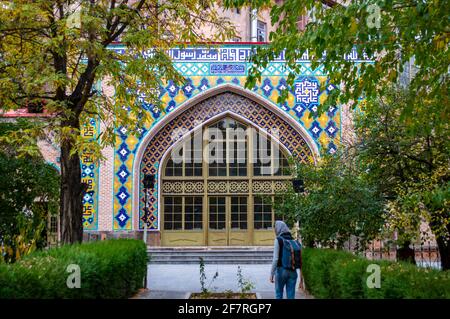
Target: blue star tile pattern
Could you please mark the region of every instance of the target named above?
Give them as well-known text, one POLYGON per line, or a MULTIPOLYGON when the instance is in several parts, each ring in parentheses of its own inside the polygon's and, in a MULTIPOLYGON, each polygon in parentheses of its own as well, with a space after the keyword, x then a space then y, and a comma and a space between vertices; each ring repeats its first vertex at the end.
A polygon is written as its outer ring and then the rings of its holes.
POLYGON ((173 98, 178 94, 179 88, 172 80, 169 80, 168 83, 167 87, 166 85, 166 90, 170 97, 173 98))
POLYGON ((276 88, 277 88, 277 89, 280 93, 281 95, 281 92, 287 89, 288 89, 288 85, 286 80, 285 78, 281 78, 276 88))
POLYGON ((82 165, 82 178, 89 177, 93 178, 94 176, 94 168, 95 170, 94 164, 89 165, 83 164, 82 165))
POLYGON ((130 218, 125 209, 123 208, 121 208, 118 213, 115 217, 120 227, 124 227, 129 219, 130 218))
POLYGON ((336 88, 334 85, 328 82, 327 85, 326 89, 327 93, 329 93, 336 88))
POLYGON ((161 112, 158 106, 154 105, 152 105, 151 109, 150 107, 150 112, 151 112, 154 119, 158 119, 160 117, 161 113, 161 112))
POLYGON ((313 122, 309 130, 312 135, 315 139, 319 138, 321 132, 323 131, 320 125, 317 121, 313 121, 313 122))
POLYGON ((130 174, 126 166, 127 165, 122 164, 120 167, 118 173, 117 171, 117 176, 118 176, 121 183, 124 184, 127 180, 130 174))
POLYGON ((119 190, 116 196, 119 201, 119 202, 122 206, 125 205, 130 195, 128 194, 127 190, 123 185, 119 190))
POLYGON ((334 121, 329 121, 327 127, 325 129, 326 134, 331 138, 333 138, 335 137, 338 130, 334 121))
POLYGON ((337 148, 335 144, 331 141, 328 145, 327 150, 328 148, 328 153, 331 154, 335 154, 337 150, 337 148))
POLYGON ((119 154, 120 158, 123 162, 127 159, 130 153, 130 152, 126 143, 124 141, 120 146, 117 153, 119 154))
POLYGON ((167 111, 168 113, 172 111, 176 108, 176 104, 175 101, 171 100, 167 105, 166 109, 166 113, 167 111))
POLYGON ((335 116, 338 109, 336 106, 330 106, 327 112, 327 115, 330 117, 328 118, 333 118, 335 116))
POLYGON ((84 204, 85 203, 93 204, 93 198, 94 192, 92 191, 88 192, 86 192, 83 197, 84 204))
POLYGON ((122 126, 118 129, 118 131, 119 135, 122 140, 126 140, 128 136, 127 135, 128 131, 126 127, 122 126))
POLYGON ((190 98, 192 95, 195 89, 195 88, 192 84, 192 80, 190 79, 189 78, 186 82, 186 83, 182 88, 184 95, 188 98, 190 98))
POLYGON ((261 86, 263 93, 266 97, 269 97, 271 95, 273 88, 272 84, 271 83, 270 79, 266 78, 263 82, 261 86))
POLYGON ((206 78, 202 78, 202 79, 199 86, 198 85, 198 89, 201 91, 204 91, 208 89, 210 86, 208 80, 206 78))
POLYGON ((308 107, 309 111, 314 114, 316 114, 318 110, 318 104, 316 103, 312 103, 314 104, 310 104, 308 107))
POLYGON ((299 119, 303 117, 304 113, 306 110, 307 109, 303 103, 299 103, 294 106, 294 110, 296 114, 299 119))
POLYGON ((287 103, 288 102, 285 102, 281 104, 280 105, 279 107, 284 111, 287 112, 289 112, 290 109, 287 103))

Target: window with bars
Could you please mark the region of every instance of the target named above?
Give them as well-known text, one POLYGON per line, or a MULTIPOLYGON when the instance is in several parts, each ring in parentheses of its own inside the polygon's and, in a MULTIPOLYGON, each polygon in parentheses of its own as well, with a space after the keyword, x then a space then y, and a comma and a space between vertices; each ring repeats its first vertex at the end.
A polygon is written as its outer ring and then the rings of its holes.
POLYGON ((291 170, 288 159, 286 157, 281 150, 278 149, 278 151, 274 153, 274 163, 277 163, 277 168, 274 168, 274 172, 273 172, 275 176, 286 176, 291 174, 291 170))
POLYGON ((224 230, 226 227, 226 197, 212 196, 209 199, 209 228, 216 230, 224 230))
MULTIPOLYGON (((232 118, 224 118, 209 126, 207 135, 208 139, 208 149, 205 149, 207 156, 208 163, 207 168, 207 174, 214 177, 225 176, 249 176, 249 167, 248 162, 249 158, 248 149, 249 138, 246 126, 232 118)), ((281 150, 279 145, 272 141, 271 137, 264 133, 258 132, 253 136, 253 176, 285 176, 290 175, 289 164, 287 158, 281 150)), ((180 161, 174 161, 171 157, 167 161, 164 170, 165 176, 170 177, 201 177, 203 173, 202 163, 203 159, 203 144, 196 142, 196 137, 191 133, 191 138, 183 143, 183 147, 175 151, 184 160, 180 161)))
POLYGON ((263 134, 257 133, 254 140, 254 144, 253 157, 254 155, 253 174, 255 176, 273 175, 278 176, 287 176, 291 174, 288 160, 282 151, 281 152, 280 146, 271 141, 270 138, 263 134))
POLYGON ((169 230, 182 230, 182 216, 183 212, 182 197, 165 196, 164 199, 164 229, 169 230))
POLYGON ((185 212, 184 215, 185 216, 184 227, 185 230, 202 230, 202 218, 203 198, 200 196, 196 196, 194 197, 184 197, 185 202, 184 205, 185 212))
POLYGON ((164 228, 167 230, 201 230, 203 227, 202 223, 203 219, 203 197, 199 196, 164 196, 164 228))
POLYGON ((192 133, 191 137, 187 143, 189 147, 186 149, 184 173, 185 176, 202 176, 202 146, 201 139, 199 145, 195 145, 196 138, 200 138, 202 137, 194 136, 192 133))
POLYGON ((246 126, 231 118, 225 118, 208 127, 208 136, 210 140, 209 145, 210 148, 208 153, 210 157, 208 171, 209 176, 247 176, 247 147, 246 126))
POLYGON ((183 147, 175 150, 175 152, 182 160, 178 159, 175 162, 171 156, 168 160, 165 167, 165 176, 202 176, 202 153, 201 136, 200 139, 200 145, 195 144, 197 136, 194 137, 194 134, 191 134, 189 138, 183 143, 183 147))
POLYGON ((272 216, 273 216, 272 204, 266 198, 265 200, 259 196, 254 196, 254 229, 271 229, 273 224, 272 216))
POLYGON ((264 22, 260 20, 258 20, 257 23, 257 41, 260 42, 266 42, 267 40, 266 33, 267 35, 267 24, 264 22))
POLYGON ((51 216, 50 219, 50 233, 57 233, 58 231, 58 220, 57 216, 51 216))
POLYGON ((165 169, 165 175, 168 176, 183 176, 183 163, 176 163, 170 158, 167 162, 165 169))
POLYGON ((234 196, 232 197, 231 198, 231 228, 234 229, 247 229, 247 197, 241 196, 234 196))
POLYGON ((254 155, 253 174, 256 176, 266 175, 270 175, 271 170, 271 166, 272 150, 270 141, 267 137, 263 135, 258 133, 254 142, 255 147, 254 150, 254 155))

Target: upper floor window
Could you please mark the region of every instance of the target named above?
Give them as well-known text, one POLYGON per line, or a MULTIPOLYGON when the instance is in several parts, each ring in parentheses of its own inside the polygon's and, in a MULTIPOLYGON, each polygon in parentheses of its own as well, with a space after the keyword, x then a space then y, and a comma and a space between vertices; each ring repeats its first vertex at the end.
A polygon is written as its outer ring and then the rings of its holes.
POLYGON ((240 177, 255 176, 259 177, 270 176, 287 176, 291 175, 288 159, 281 149, 279 144, 270 136, 250 126, 244 124, 231 117, 225 117, 186 136, 175 144, 164 167, 164 177, 186 177, 195 178, 204 176, 213 177, 240 177))
POLYGON ((267 24, 264 22, 260 20, 258 20, 257 23, 257 41, 260 42, 266 42, 267 40, 267 36, 266 38, 267 32, 267 24))

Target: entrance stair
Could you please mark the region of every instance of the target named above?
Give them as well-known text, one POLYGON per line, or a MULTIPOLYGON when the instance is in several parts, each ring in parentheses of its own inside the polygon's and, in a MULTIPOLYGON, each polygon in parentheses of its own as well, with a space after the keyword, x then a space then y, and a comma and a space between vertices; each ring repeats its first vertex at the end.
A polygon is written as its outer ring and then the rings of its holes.
POLYGON ((228 246, 226 247, 148 247, 149 263, 156 264, 199 264, 200 260, 200 257, 203 258, 205 264, 271 264, 273 253, 273 247, 269 246, 228 246))

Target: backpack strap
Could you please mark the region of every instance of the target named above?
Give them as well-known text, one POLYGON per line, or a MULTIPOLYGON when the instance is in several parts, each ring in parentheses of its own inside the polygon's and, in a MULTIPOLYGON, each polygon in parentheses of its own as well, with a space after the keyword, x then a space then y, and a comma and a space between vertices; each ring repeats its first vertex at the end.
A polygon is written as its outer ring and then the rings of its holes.
POLYGON ((276 266, 282 265, 282 258, 284 239, 279 236, 277 237, 279 249, 278 258, 278 265, 276 266))
POLYGON ((293 246, 291 242, 289 242, 290 246, 291 258, 291 265, 293 270, 297 269, 295 267, 295 257, 294 250, 293 246))

